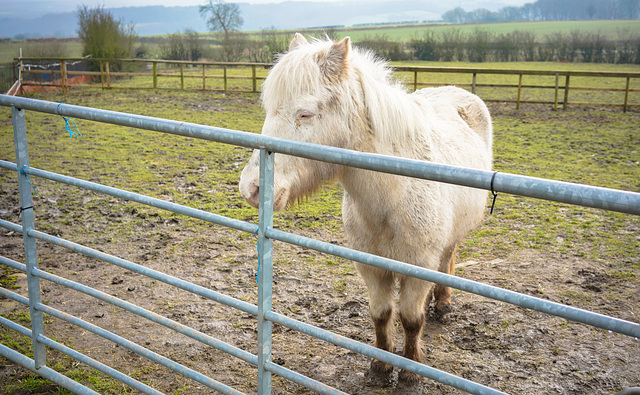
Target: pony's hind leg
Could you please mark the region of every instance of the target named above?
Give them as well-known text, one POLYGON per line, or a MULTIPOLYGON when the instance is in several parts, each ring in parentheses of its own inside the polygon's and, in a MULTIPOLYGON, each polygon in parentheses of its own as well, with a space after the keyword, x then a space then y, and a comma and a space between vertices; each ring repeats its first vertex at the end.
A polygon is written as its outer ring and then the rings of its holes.
MULTIPOLYGON (((453 310, 450 298, 452 293, 451 288, 437 283, 434 288, 433 295, 435 300, 434 311, 436 319, 441 320, 453 310)), ((457 248, 455 246, 449 254, 445 253, 443 257, 443 266, 447 269, 446 273, 449 274, 454 275, 455 271, 455 260, 457 248)))
MULTIPOLYGON (((403 355, 405 357, 422 363, 424 355, 421 338, 426 316, 425 309, 428 295, 430 291, 430 284, 422 280, 407 276, 403 276, 400 281, 399 308, 400 317, 405 336, 403 355)), ((400 374, 399 379, 406 382, 415 383, 420 380, 420 376, 414 373, 403 370, 400 374)))
MULTIPOLYGON (((375 329, 375 346, 386 351, 394 352, 396 331, 395 330, 394 291, 395 285, 394 276, 391 272, 362 264, 356 262, 356 266, 366 283, 368 289, 370 313, 375 329)), ((378 360, 374 360, 371 365, 371 369, 367 372, 367 380, 369 385, 378 386, 387 386, 391 384, 391 375, 393 371, 393 366, 378 360)))

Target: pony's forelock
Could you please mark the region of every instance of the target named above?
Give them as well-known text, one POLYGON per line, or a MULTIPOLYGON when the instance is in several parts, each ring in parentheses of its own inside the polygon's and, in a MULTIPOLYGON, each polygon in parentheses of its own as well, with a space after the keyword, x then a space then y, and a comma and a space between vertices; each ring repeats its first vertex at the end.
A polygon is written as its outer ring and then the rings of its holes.
POLYGON ((318 40, 314 39, 311 43, 299 46, 295 50, 278 55, 275 66, 269 72, 268 76, 263 85, 261 97, 265 110, 278 109, 284 103, 308 95, 316 95, 323 90, 323 83, 320 68, 314 58, 315 54, 328 49, 331 45, 331 41, 318 40))

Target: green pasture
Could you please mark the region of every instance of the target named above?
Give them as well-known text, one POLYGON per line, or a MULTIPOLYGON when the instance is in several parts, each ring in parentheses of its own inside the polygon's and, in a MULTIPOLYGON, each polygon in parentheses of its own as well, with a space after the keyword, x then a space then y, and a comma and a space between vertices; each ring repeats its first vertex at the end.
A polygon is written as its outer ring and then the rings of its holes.
MULTIPOLYGON (((511 33, 515 31, 533 32, 539 42, 544 42, 544 37, 549 34, 556 33, 566 34, 576 30, 586 33, 599 33, 608 39, 614 40, 620 38, 618 33, 622 34, 626 32, 637 33, 640 29, 640 20, 602 20, 600 21, 558 21, 485 23, 469 24, 452 24, 436 23, 409 25, 391 25, 360 27, 348 27, 335 29, 339 37, 350 36, 355 43, 366 38, 370 39, 379 36, 383 36, 392 41, 407 42, 414 38, 420 38, 427 32, 433 31, 437 34, 452 30, 458 30, 466 35, 476 29, 482 29, 490 31, 497 35, 511 33)), ((302 32, 314 35, 323 35, 323 29, 304 30, 302 32)), ((296 32, 292 29, 291 34, 296 32)))
MULTIPOLYGON (((24 57, 32 57, 39 56, 38 52, 34 52, 37 45, 42 45, 36 42, 22 41, 10 41, 6 42, 0 42, 0 63, 4 63, 11 62, 14 58, 18 58, 20 55, 20 49, 22 49, 22 53, 24 57)), ((78 57, 82 56, 82 43, 73 41, 75 42, 66 42, 61 44, 65 49, 66 53, 66 57, 78 57)))

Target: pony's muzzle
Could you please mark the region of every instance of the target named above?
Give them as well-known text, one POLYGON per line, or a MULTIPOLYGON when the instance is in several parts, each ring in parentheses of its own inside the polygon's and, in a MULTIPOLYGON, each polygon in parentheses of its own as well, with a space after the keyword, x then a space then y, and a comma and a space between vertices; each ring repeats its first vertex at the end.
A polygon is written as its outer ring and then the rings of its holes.
POLYGON ((240 183, 239 188, 242 195, 249 204, 257 209, 259 206, 259 185, 255 182, 251 182, 249 183, 240 183))
MULTIPOLYGON (((245 183, 241 182, 239 188, 242 195, 249 204, 255 208, 259 208, 260 193, 260 189, 258 183, 254 181, 255 182, 245 183)), ((285 188, 278 188, 275 192, 273 206, 274 211, 280 211, 285 209, 288 203, 289 195, 289 190, 285 188)))

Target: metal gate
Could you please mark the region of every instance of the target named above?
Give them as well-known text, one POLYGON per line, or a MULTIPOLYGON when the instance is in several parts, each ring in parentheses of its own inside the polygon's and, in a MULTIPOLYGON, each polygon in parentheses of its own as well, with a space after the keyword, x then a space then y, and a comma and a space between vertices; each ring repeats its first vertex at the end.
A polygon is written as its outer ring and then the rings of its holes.
POLYGON ((320 393, 333 394, 341 391, 271 362, 272 323, 289 328, 471 393, 480 394, 497 394, 502 392, 302 322, 272 311, 273 239, 393 271, 630 336, 640 338, 640 324, 606 316, 365 253, 328 243, 273 229, 273 187, 274 153, 287 154, 354 167, 584 206, 640 215, 640 194, 636 193, 496 172, 485 171, 385 156, 274 138, 244 132, 137 115, 24 98, 0 95, 0 105, 12 107, 16 163, 0 160, 0 167, 18 173, 22 225, 0 220, 0 227, 23 234, 25 250, 25 264, 0 256, 0 263, 26 273, 29 298, 0 287, 0 295, 30 307, 31 330, 0 316, 0 324, 32 338, 34 359, 29 358, 1 344, 0 355, 78 394, 96 393, 48 367, 44 348, 50 347, 102 372, 144 393, 155 394, 156 390, 101 363, 48 338, 44 330, 43 313, 81 327, 224 394, 240 393, 234 389, 88 322, 48 306, 40 300, 40 280, 44 279, 76 290, 155 322, 256 366, 258 374, 258 393, 271 393, 271 375, 275 374, 320 393), (260 196, 259 221, 257 225, 104 185, 30 167, 27 148, 25 110, 54 114, 260 149, 260 196), (254 305, 137 264, 35 229, 30 176, 39 177, 136 202, 257 235, 259 251, 258 302, 254 305), (258 324, 258 354, 254 355, 182 324, 100 291, 38 269, 36 240, 47 242, 127 269, 256 316, 258 324))

